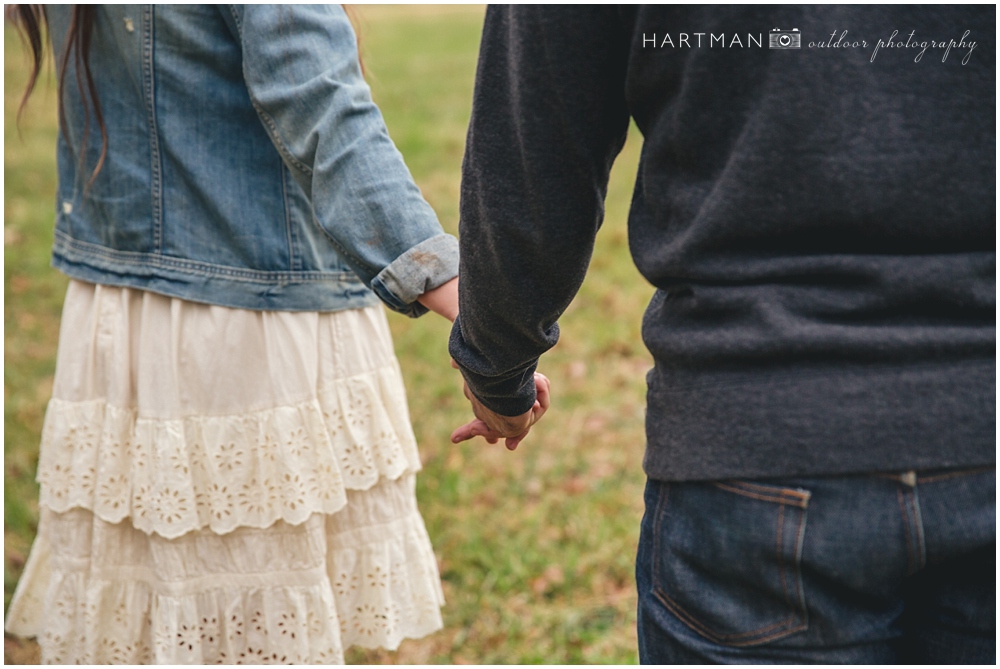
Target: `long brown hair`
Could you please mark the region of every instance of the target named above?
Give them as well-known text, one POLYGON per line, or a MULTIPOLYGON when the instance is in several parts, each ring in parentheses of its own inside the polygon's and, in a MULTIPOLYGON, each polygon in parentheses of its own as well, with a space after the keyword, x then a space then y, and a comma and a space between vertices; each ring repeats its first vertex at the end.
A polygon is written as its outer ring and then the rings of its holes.
MULTIPOLYGON (((98 161, 85 187, 85 192, 90 188, 104 164, 108 149, 108 136, 100 103, 89 64, 89 53, 95 18, 95 5, 74 5, 63 53, 59 56, 58 75, 58 109, 60 127, 67 138, 67 145, 72 153, 68 139, 66 119, 63 105, 65 76, 71 59, 77 73, 76 80, 84 111, 84 125, 80 155, 81 169, 86 153, 87 140, 90 123, 90 105, 101 131, 102 149, 98 161)), ((36 84, 43 65, 45 50, 43 42, 43 30, 49 31, 44 5, 9 5, 5 11, 6 18, 14 24, 32 55, 32 69, 18 109, 18 121, 36 84)))

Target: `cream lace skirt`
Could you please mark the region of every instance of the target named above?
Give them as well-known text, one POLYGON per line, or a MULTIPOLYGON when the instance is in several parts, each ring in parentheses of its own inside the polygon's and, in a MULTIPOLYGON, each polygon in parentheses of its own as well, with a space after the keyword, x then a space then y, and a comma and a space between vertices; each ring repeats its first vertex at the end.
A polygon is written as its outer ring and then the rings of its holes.
POLYGON ((55 382, 43 429, 39 466, 41 518, 37 537, 8 612, 7 631, 39 639, 44 663, 343 662, 343 649, 351 645, 395 649, 403 638, 420 637, 441 628, 442 593, 435 559, 414 495, 414 474, 420 466, 397 362, 382 307, 331 313, 258 312, 203 305, 141 291, 71 282, 64 307, 55 382))

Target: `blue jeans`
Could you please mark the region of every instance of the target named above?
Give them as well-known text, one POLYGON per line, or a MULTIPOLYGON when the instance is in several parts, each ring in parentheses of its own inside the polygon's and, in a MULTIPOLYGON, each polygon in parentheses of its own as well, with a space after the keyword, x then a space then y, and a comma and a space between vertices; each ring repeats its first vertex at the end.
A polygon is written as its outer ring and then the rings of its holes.
POLYGON ((716 663, 995 663, 995 467, 977 469, 772 480, 675 483, 648 481, 637 561, 639 654, 643 663, 671 664, 716 663))

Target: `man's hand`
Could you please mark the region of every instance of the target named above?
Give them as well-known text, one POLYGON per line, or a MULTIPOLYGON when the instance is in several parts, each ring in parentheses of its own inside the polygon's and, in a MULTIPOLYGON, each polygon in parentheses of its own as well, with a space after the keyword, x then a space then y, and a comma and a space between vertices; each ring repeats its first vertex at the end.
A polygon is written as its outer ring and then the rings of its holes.
POLYGON ((515 450, 519 444, 547 410, 550 404, 550 380, 542 374, 535 372, 534 377, 536 388, 536 401, 530 410, 518 416, 503 416, 488 409, 475 397, 466 384, 464 386, 464 393, 472 405, 476 419, 456 429, 451 438, 453 443, 459 443, 477 436, 482 436, 491 444, 497 443, 500 438, 505 438, 505 445, 508 450, 515 450))

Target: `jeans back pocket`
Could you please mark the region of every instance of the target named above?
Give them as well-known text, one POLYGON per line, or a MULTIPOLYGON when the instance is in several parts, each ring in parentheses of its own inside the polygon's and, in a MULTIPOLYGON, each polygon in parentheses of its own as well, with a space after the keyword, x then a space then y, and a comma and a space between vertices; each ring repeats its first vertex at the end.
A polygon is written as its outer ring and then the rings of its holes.
POLYGON ((700 635, 719 645, 746 646, 761 644, 804 630, 808 626, 801 574, 801 557, 810 492, 798 489, 739 481, 662 484, 654 518, 652 593, 677 618, 700 635))

